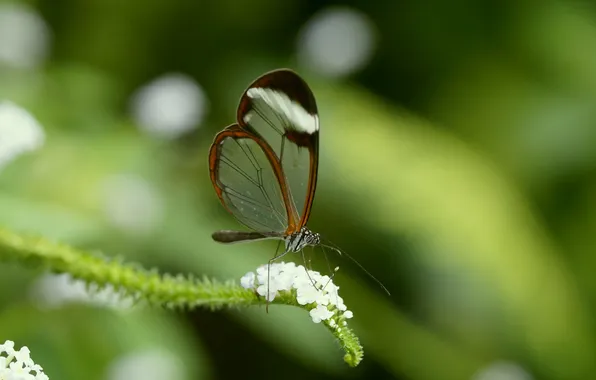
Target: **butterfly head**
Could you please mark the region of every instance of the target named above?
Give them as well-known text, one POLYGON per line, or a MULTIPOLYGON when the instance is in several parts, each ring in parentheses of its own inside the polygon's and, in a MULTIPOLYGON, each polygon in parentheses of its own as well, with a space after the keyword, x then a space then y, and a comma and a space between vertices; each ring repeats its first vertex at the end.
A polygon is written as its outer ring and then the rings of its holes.
POLYGON ((321 243, 320 234, 310 230, 306 227, 302 227, 301 230, 291 235, 286 238, 286 250, 294 252, 299 252, 307 246, 316 246, 321 243))
POLYGON ((304 235, 304 243, 306 247, 306 245, 315 246, 320 245, 321 241, 320 234, 309 230, 308 228, 304 227, 300 230, 304 235))

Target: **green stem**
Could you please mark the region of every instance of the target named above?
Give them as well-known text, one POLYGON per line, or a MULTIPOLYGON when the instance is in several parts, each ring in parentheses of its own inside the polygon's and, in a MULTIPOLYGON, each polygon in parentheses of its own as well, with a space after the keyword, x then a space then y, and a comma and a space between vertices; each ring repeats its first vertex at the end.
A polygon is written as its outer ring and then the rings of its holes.
MULTIPOLYGON (((40 266, 56 273, 67 273, 89 285, 93 284, 101 288, 110 285, 124 296, 129 296, 147 301, 151 304, 157 304, 170 308, 185 308, 206 307, 212 309, 265 304, 265 300, 252 290, 241 287, 234 280, 223 283, 205 278, 200 280, 191 276, 160 274, 155 270, 147 270, 139 266, 78 249, 62 244, 56 243, 40 237, 25 236, 0 228, 0 259, 13 260, 32 266, 40 266)), ((324 321, 325 325, 339 341, 345 352, 344 360, 351 366, 357 366, 362 359, 363 351, 355 334, 345 325, 334 328, 324 321)), ((295 292, 284 292, 271 303, 297 306, 310 311, 315 305, 302 306, 297 303, 295 292)))

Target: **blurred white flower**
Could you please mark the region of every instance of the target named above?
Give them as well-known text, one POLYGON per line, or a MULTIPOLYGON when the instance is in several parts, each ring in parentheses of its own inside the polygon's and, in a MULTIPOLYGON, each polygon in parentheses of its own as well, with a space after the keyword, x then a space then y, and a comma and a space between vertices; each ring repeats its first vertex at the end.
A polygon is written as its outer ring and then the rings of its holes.
POLYGON ((134 352, 118 358, 109 366, 105 380, 129 380, 133 379, 154 380, 182 380, 186 378, 183 363, 172 353, 164 349, 156 348, 134 352))
POLYGON ((332 7, 321 11, 313 16, 304 26, 299 36, 298 43, 298 58, 303 65, 320 74, 331 77, 339 77, 348 75, 366 65, 371 58, 374 50, 375 40, 374 26, 367 16, 356 10, 344 7, 332 7))
POLYGON ((127 310, 131 308, 133 303, 132 299, 116 292, 110 284, 101 290, 92 287, 88 289, 83 281, 75 280, 68 274, 45 274, 38 279, 33 285, 31 291, 31 295, 37 305, 43 308, 59 308, 66 304, 79 303, 111 308, 117 310, 127 310))
POLYGON ((0 168, 21 154, 38 148, 43 144, 45 137, 44 131, 38 121, 25 110, 13 103, 8 101, 0 102, 0 168))
POLYGON ((472 377, 472 380, 531 380, 534 378, 519 365, 513 362, 503 361, 496 361, 481 369, 472 377))
POLYGON ((107 179, 104 185, 104 192, 105 211, 108 221, 118 228, 124 231, 135 234, 142 234, 151 233, 158 226, 162 219, 163 211, 163 204, 160 196, 152 185, 141 177, 130 175, 119 175, 107 179))
POLYGON ((339 287, 332 282, 329 276, 323 275, 316 271, 306 270, 302 265, 296 266, 293 262, 288 263, 280 262, 262 266, 256 269, 256 273, 250 272, 243 276, 240 281, 243 288, 254 289, 260 295, 271 301, 281 292, 289 292, 294 291, 298 304, 312 306, 310 313, 313 322, 318 323, 322 321, 328 321, 330 327, 336 328, 347 318, 353 318, 353 313, 348 310, 342 299, 338 294, 339 287))
POLYGON ((0 61, 15 67, 34 68, 43 63, 48 53, 50 36, 48 27, 39 14, 29 7, 24 4, 11 2, 11 3, 0 4, 0 61))
POLYGON ((175 138, 197 127, 202 122, 207 108, 207 99, 201 87, 189 76, 183 74, 171 73, 156 79, 142 87, 133 95, 131 103, 132 113, 138 126, 153 136, 166 139, 175 138))
POLYGON ((14 341, 7 340, 5 343, 0 345, 0 379, 5 380, 49 380, 48 376, 43 373, 42 367, 34 363, 30 356, 30 351, 25 345, 18 351, 14 350, 14 341))

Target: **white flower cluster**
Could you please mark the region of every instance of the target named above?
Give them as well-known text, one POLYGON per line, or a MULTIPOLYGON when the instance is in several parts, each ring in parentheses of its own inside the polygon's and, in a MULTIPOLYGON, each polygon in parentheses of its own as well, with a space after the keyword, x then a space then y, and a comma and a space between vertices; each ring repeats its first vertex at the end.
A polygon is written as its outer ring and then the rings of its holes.
POLYGON ((250 272, 243 276, 240 281, 243 288, 253 289, 261 296, 266 296, 267 301, 272 301, 281 292, 290 292, 295 289, 297 304, 314 306, 309 312, 313 322, 318 323, 325 320, 332 327, 339 329, 340 320, 346 326, 345 319, 352 318, 354 314, 347 309, 342 299, 338 294, 339 287, 332 282, 329 276, 323 275, 315 271, 307 270, 301 265, 297 266, 292 262, 287 263, 281 262, 271 264, 268 272, 268 265, 260 266, 255 272, 250 272))
POLYGON ((30 357, 30 350, 25 346, 18 351, 14 350, 14 342, 7 340, 5 343, 0 345, 0 380, 49 380, 48 376, 43 373, 42 367, 34 363, 30 357))

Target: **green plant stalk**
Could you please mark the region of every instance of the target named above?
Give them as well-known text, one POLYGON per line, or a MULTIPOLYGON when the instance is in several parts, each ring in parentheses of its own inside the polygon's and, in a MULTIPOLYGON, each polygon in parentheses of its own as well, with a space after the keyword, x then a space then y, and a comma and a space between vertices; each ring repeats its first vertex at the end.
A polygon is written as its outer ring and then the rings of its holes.
MULTIPOLYGON (((181 308, 192 309, 198 307, 204 307, 213 310, 225 308, 266 304, 265 299, 252 290, 243 288, 234 281, 219 282, 205 277, 199 279, 192 276, 161 274, 156 270, 147 270, 136 264, 126 263, 120 259, 109 258, 101 254, 88 252, 63 244, 53 242, 41 237, 25 236, 0 228, 0 259, 19 262, 27 266, 40 267, 55 273, 67 273, 73 278, 100 289, 110 286, 124 297, 131 297, 136 301, 145 301, 153 305, 161 305, 167 308, 181 308)), ((344 361, 353 367, 359 364, 363 356, 363 350, 356 335, 347 327, 343 318, 338 321, 339 328, 331 326, 326 320, 322 322, 336 338, 345 352, 344 361)), ((270 303, 295 306, 311 311, 316 304, 302 305, 297 304, 295 291, 283 292, 270 303)))

